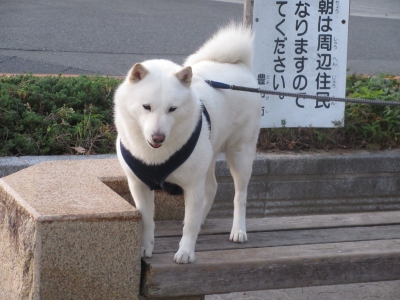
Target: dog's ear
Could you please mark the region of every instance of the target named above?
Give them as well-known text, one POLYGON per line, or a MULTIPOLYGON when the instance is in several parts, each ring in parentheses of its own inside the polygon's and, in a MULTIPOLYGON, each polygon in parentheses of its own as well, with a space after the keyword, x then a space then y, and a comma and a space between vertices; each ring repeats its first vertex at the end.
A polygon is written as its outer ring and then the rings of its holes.
POLYGON ((128 76, 129 76, 129 80, 131 83, 135 83, 140 81, 141 80, 148 74, 148 70, 141 64, 140 63, 136 63, 131 70, 128 76))
POLYGON ((179 72, 175 73, 175 75, 184 85, 189 86, 190 86, 192 78, 192 68, 189 66, 187 66, 180 70, 179 72))

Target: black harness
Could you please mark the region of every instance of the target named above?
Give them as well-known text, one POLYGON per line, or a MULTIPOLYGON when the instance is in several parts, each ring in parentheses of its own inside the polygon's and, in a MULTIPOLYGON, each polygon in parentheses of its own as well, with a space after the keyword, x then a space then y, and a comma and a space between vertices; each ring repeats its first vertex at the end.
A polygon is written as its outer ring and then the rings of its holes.
POLYGON ((148 165, 131 154, 124 146, 121 141, 120 144, 121 153, 125 161, 135 175, 152 190, 163 190, 171 195, 183 195, 183 190, 179 185, 171 183, 165 182, 167 177, 187 160, 193 151, 197 143, 201 131, 202 123, 202 114, 206 117, 210 131, 211 131, 211 122, 210 117, 204 105, 202 105, 202 113, 197 124, 192 134, 186 143, 166 161, 159 165, 148 165))

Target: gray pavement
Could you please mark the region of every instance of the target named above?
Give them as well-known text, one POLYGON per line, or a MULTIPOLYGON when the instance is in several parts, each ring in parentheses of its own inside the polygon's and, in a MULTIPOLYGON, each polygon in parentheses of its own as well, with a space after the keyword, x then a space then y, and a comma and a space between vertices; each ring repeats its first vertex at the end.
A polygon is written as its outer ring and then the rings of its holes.
POLYGON ((367 74, 388 73, 400 75, 400 0, 351 0, 350 9, 349 33, 348 56, 348 65, 349 73, 363 73, 367 74))
MULTIPOLYGON (((87 1, 71 0, 67 1, 55 0, 0 0, 0 73, 43 73, 125 75, 128 69, 136 62, 154 58, 166 58, 181 64, 185 57, 194 51, 217 29, 231 20, 242 21, 243 7, 243 0, 226 0, 222 1, 200 0, 95 0, 87 1)), ((400 75, 400 0, 352 0, 349 27, 348 66, 349 72, 373 74, 384 72, 400 75)))
POLYGON ((396 0, 351 0, 351 15, 356 16, 370 17, 396 19, 400 19, 400 1, 396 0))
POLYGON ((186 56, 195 50, 221 26, 232 20, 240 21, 243 13, 242 4, 211 1, 163 0, 95 0, 89 1, 71 0, 67 1, 55 0, 0 0, 0 72, 7 73, 31 72, 36 73, 59 73, 124 75, 135 62, 153 58, 166 58, 181 64, 186 56))

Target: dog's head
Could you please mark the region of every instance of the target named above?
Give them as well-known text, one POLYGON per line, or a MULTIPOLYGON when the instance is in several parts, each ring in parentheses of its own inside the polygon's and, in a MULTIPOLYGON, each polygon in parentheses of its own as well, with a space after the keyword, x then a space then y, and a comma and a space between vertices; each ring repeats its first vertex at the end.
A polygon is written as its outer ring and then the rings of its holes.
POLYGON ((154 149, 159 148, 167 143, 172 133, 179 135, 185 120, 189 117, 193 117, 196 110, 195 105, 195 97, 191 88, 192 75, 192 71, 191 67, 181 67, 171 62, 163 60, 153 60, 135 64, 128 74, 127 78, 118 90, 115 98, 116 106, 123 118, 133 126, 139 125, 143 136, 149 146, 154 149))

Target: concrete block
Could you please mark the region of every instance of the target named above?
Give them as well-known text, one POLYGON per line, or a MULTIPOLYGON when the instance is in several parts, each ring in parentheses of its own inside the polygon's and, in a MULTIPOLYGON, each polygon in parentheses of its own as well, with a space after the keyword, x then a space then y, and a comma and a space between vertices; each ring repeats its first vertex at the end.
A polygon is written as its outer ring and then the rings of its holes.
POLYGON ((400 170, 400 150, 393 150, 395 151, 373 152, 362 151, 345 154, 330 154, 326 153, 310 154, 272 154, 265 157, 269 162, 267 167, 268 175, 313 175, 366 173, 393 172, 400 170))
POLYGON ((335 177, 325 176, 321 176, 318 178, 310 178, 307 176, 297 176, 297 178, 290 178, 287 180, 275 180, 271 178, 267 185, 267 199, 321 199, 334 198, 338 199, 352 197, 370 197, 389 196, 399 192, 400 182, 400 173, 398 174, 386 174, 363 176, 356 175, 350 176, 339 176, 335 177))
MULTIPOLYGON (((208 218, 233 218, 233 204, 235 191, 234 186, 232 178, 230 182, 226 180, 218 183, 218 187, 215 199, 212 207, 208 216, 208 218)), ((251 218, 264 216, 264 206, 266 195, 266 183, 257 181, 251 181, 248 186, 247 205, 247 217, 251 218)))
POLYGON ((10 157, 0 157, 0 178, 4 177, 21 170, 39 163, 51 161, 76 160, 81 160, 104 159, 109 159, 116 158, 116 155, 93 155, 89 156, 83 155, 61 155, 57 156, 32 156, 10 157))
POLYGON ((49 162, 36 165, 0 179, 0 266, 0 299, 138 299, 140 276, 140 246, 141 216, 137 210, 101 181, 112 181, 112 178, 123 178, 123 172, 119 165, 118 161, 114 160, 49 162))
POLYGON ((350 199, 346 198, 341 201, 339 199, 321 200, 313 199, 308 201, 302 200, 294 200, 282 201, 270 200, 265 202, 265 217, 272 216, 293 216, 300 215, 323 214, 351 213, 360 212, 387 211, 400 210, 400 202, 398 197, 392 197, 390 198, 372 198, 350 199))
POLYGON ((217 158, 216 162, 215 171, 216 177, 228 177, 232 176, 230 174, 229 168, 226 162, 225 158, 225 154, 220 154, 217 158))
POLYGON ((262 176, 268 174, 268 171, 270 167, 270 160, 269 158, 270 154, 262 153, 258 153, 253 163, 252 174, 252 176, 262 176))
MULTIPOLYGON (((154 219, 155 221, 178 220, 184 220, 184 196, 172 196, 162 191, 155 191, 155 212, 154 219)), ((123 199, 124 199, 134 206, 135 204, 133 198, 131 194, 128 189, 128 191, 124 193, 119 193, 123 199)))
MULTIPOLYGON (((216 198, 207 218, 209 219, 216 218, 224 218, 233 219, 233 199, 230 201, 226 201, 222 202, 217 199, 216 198)), ((254 199, 247 201, 246 212, 247 218, 259 218, 264 217, 265 213, 265 199, 254 199)))
POLYGON ((47 155, 41 156, 26 156, 20 157, 30 166, 44 162, 57 161, 62 161, 66 160, 71 161, 92 160, 107 159, 111 159, 116 158, 116 154, 111 154, 107 155, 88 155, 90 156, 84 155, 63 155, 45 156, 47 155))
POLYGON ((38 271, 40 280, 40 288, 39 293, 41 299, 59 299, 60 295, 65 299, 135 299, 138 294, 138 275, 140 271, 138 245, 140 231, 135 220, 123 218, 119 220, 102 220, 90 221, 85 219, 70 221, 49 221, 39 222, 37 232, 40 240, 37 246, 40 250, 37 259, 37 263, 40 267, 38 271))
POLYGON ((183 195, 177 196, 172 196, 162 191, 155 191, 155 215, 154 217, 156 221, 173 220, 183 220, 184 218, 185 208, 184 203, 184 199, 183 195))
POLYGON ((364 151, 350 154, 293 154, 271 155, 265 159, 267 163, 266 174, 257 176, 253 174, 252 181, 265 180, 266 187, 265 208, 265 216, 331 213, 361 212, 399 209, 400 205, 400 150, 380 152, 368 152, 364 151))
POLYGON ((36 223, 28 210, 22 205, 16 205, 14 196, 8 187, 0 183, 0 276, 0 299, 10 299, 14 300, 21 299, 34 299, 34 255, 36 243, 35 244, 36 223))
MULTIPOLYGON (((235 193, 234 184, 233 182, 219 182, 217 191, 215 201, 221 202, 224 201, 233 202, 234 197, 235 193)), ((258 181, 252 181, 248 183, 247 198, 248 200, 259 199, 265 199, 267 195, 266 190, 266 183, 258 181)))

